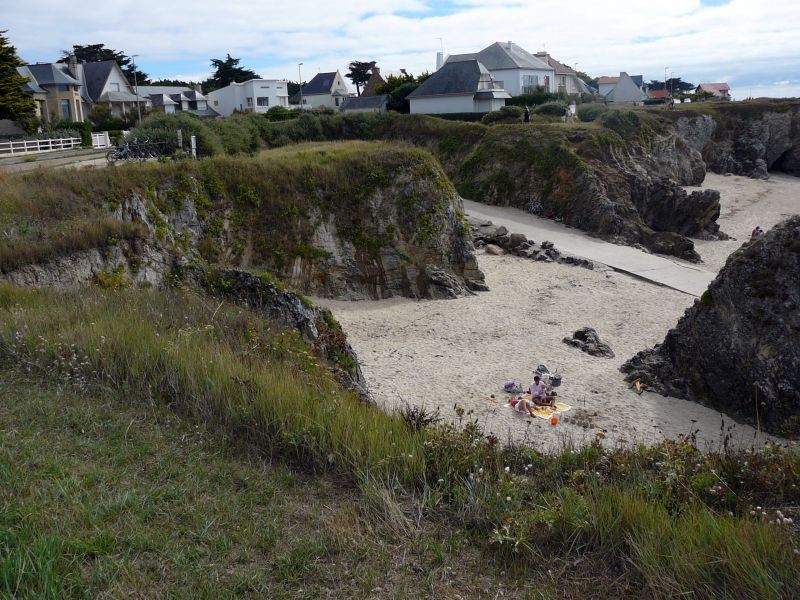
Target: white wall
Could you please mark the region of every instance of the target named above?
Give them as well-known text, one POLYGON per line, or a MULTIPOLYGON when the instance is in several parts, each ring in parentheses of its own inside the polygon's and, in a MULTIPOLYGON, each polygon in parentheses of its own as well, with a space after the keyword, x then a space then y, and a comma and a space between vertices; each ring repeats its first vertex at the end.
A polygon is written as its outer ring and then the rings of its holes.
POLYGON ((236 110, 262 113, 267 111, 274 106, 288 107, 288 85, 286 81, 276 80, 255 79, 242 83, 235 83, 207 94, 208 106, 223 116, 228 116, 236 110), (265 98, 263 105, 259 105, 258 98, 265 98))
POLYGON ((452 95, 435 97, 409 98, 411 114, 435 114, 458 113, 481 112, 476 109, 473 93, 462 95, 452 95))
POLYGON ((547 91, 554 91, 555 87, 555 74, 553 70, 515 69, 491 70, 490 72, 495 81, 502 82, 504 90, 514 97, 522 93, 523 80, 524 76, 538 76, 538 86, 545 86, 546 81, 545 78, 550 78, 547 82, 547 91))
MULTIPOLYGON (((134 92, 133 86, 129 85, 127 80, 121 72, 117 68, 112 68, 105 86, 103 92, 127 92, 133 94, 134 92)), ((111 108, 112 115, 119 116, 126 114, 130 110, 135 111, 135 101, 128 106, 124 104, 121 107, 120 103, 112 103, 111 108)))

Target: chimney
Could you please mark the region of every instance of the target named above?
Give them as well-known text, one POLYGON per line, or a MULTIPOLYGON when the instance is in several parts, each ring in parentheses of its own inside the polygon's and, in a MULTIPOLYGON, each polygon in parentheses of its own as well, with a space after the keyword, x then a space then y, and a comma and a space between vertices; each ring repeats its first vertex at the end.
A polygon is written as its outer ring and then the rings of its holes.
POLYGON ((375 65, 372 69, 372 73, 376 75, 380 75, 380 68, 376 66, 375 65))
POLYGON ((444 57, 443 52, 437 52, 436 57, 436 69, 437 71, 443 66, 444 62, 444 57))
POLYGON ((69 70, 71 71, 74 76, 78 77, 78 63, 77 58, 74 53, 69 54, 67 62, 69 70))
POLYGON ((507 43, 507 47, 509 50, 512 49, 512 41, 508 41, 507 43))

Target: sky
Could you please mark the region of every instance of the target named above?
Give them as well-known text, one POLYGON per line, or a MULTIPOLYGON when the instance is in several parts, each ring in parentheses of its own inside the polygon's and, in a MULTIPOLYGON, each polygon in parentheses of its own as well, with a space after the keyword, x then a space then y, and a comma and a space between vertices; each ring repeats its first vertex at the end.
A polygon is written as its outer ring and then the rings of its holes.
POLYGON ((511 41, 531 52, 546 50, 556 59, 595 76, 628 73, 662 81, 666 73, 693 83, 727 81, 736 99, 752 96, 800 96, 800 0, 618 0, 590 1, 536 0, 302 0, 298 2, 267 0, 70 0, 0 0, 0 25, 26 62, 48 62, 58 59, 62 50, 77 45, 100 43, 129 55, 138 53, 137 66, 152 77, 199 81, 210 75, 210 58, 224 58, 227 52, 263 77, 298 80, 298 62, 303 81, 320 71, 346 70, 351 60, 376 60, 383 72, 397 72, 401 67, 414 74, 435 69, 435 53, 443 49, 446 54, 476 52, 496 41, 511 41))

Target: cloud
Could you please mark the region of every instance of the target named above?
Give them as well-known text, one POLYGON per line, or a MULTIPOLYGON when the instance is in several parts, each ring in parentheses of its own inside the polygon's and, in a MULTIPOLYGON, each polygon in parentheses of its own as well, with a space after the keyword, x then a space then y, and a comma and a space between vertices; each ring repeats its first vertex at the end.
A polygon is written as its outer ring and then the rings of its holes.
POLYGON ((612 0, 603 2, 543 0, 534 3, 517 0, 352 0, 336 3, 325 0, 307 0, 301 4, 238 0, 221 3, 208 0, 121 0, 106 2, 39 0, 35 3, 0 0, 4 13, 4 27, 23 58, 30 61, 49 61, 74 44, 104 43, 109 47, 140 55, 137 62, 150 75, 172 77, 184 72, 196 76, 207 72, 210 58, 231 54, 264 76, 296 78, 297 62, 304 62, 303 73, 305 80, 319 70, 345 69, 350 60, 377 60, 386 71, 405 68, 414 73, 432 69, 441 38, 448 53, 474 52, 493 42, 511 40, 532 52, 547 48, 557 59, 595 75, 616 74, 621 70, 644 75, 646 79, 663 79, 665 69, 691 82, 727 80, 735 87, 763 85, 791 79, 800 69, 800 4, 795 0, 773 0, 767 5, 760 0, 674 0, 664 3, 612 0))

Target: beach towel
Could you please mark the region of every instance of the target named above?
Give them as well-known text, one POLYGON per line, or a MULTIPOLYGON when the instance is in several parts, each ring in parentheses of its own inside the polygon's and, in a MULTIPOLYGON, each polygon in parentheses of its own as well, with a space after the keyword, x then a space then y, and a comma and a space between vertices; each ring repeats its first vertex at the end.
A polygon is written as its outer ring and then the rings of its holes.
MULTIPOLYGON (((547 406, 534 406, 533 411, 536 417, 544 419, 548 419, 553 415, 562 413, 570 410, 572 406, 562 402, 556 402, 555 407, 547 406)), ((531 401, 531 397, 530 394, 524 394, 523 396, 527 401, 531 401)), ((505 405, 513 409, 514 405, 510 402, 505 405)))

